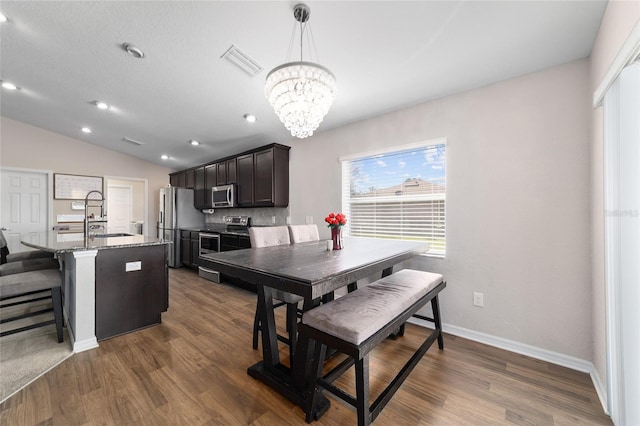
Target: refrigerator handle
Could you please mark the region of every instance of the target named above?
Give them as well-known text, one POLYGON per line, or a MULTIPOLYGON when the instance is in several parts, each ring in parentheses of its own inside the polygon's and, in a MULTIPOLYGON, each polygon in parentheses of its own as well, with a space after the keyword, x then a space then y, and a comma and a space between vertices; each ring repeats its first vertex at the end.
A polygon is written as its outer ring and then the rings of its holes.
POLYGON ((163 213, 164 212, 160 211, 159 216, 159 222, 164 225, 163 217, 163 213))

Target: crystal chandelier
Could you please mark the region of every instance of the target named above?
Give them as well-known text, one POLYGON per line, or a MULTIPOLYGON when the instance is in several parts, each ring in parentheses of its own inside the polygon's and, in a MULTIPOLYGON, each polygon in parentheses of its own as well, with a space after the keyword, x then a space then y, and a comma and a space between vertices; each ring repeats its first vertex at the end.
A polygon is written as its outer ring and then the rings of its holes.
POLYGON ((313 135, 327 113, 335 97, 336 91, 336 81, 334 76, 326 67, 310 62, 302 62, 302 56, 303 34, 310 14, 309 8, 303 4, 299 4, 294 7, 294 17, 300 24, 300 61, 286 63, 275 68, 267 75, 265 87, 265 94, 280 119, 291 133, 291 135, 302 139, 313 135))

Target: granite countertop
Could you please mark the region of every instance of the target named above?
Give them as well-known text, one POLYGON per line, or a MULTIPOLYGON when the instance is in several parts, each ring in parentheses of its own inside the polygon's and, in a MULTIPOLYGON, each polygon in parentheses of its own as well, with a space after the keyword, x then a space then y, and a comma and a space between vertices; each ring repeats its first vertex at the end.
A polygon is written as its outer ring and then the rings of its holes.
POLYGON ((50 231, 41 233, 36 236, 30 236, 30 241, 22 241, 22 245, 50 252, 59 253, 89 250, 95 250, 160 245, 169 244, 171 241, 140 235, 136 235, 117 237, 95 238, 87 239, 86 244, 84 240, 83 233, 74 233, 54 231, 50 231))

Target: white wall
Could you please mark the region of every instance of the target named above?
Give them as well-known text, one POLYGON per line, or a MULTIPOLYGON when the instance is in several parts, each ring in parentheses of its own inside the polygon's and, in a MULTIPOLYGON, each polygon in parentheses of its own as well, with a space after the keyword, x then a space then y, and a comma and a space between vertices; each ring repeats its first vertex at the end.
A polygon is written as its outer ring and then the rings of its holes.
MULTIPOLYGON (((605 331, 606 305, 605 291, 606 287, 604 265, 604 218, 603 127, 603 112, 601 107, 592 111, 591 128, 591 161, 592 165, 591 180, 591 186, 592 198, 591 202, 592 250, 592 286, 593 362, 602 386, 606 381, 606 335, 605 331)), ((592 52, 590 60, 590 97, 596 90, 619 50, 635 26, 640 20, 640 1, 609 1, 592 52)))
POLYGON ((587 360, 592 356, 591 334, 589 136, 589 103, 588 60, 580 60, 572 63, 391 113, 318 134, 309 139, 284 142, 291 147, 291 223, 303 223, 309 214, 320 226, 323 239, 330 236, 321 221, 328 212, 341 210, 340 156, 442 137, 448 138, 447 169, 447 259, 421 257, 413 266, 445 274, 449 286, 442 295, 442 311, 445 323, 508 339, 587 360), (484 292, 484 309, 472 306, 473 291, 484 292))
MULTIPOLYGON (((148 179, 149 200, 148 205, 150 226, 145 226, 145 235, 156 236, 155 229, 159 203, 159 189, 169 184, 168 174, 173 170, 79 140, 71 138, 4 117, 0 117, 0 166, 8 167, 51 170, 56 173, 74 174, 96 176, 115 176, 148 179)), ((53 221, 58 214, 71 212, 69 200, 53 200, 53 221)))

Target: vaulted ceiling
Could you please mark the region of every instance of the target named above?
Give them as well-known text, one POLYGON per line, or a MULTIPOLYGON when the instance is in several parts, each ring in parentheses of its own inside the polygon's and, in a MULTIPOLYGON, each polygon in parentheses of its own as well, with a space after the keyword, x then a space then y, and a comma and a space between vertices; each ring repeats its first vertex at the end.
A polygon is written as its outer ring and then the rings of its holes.
MULTIPOLYGON (((1 90, 1 115, 176 169, 184 168, 272 142, 295 144, 313 143, 313 138, 293 141, 264 96, 264 79, 271 69, 287 61, 298 59, 298 53, 287 57, 294 27, 293 1, 121 1, 1 1, 0 10, 9 20, 1 24, 0 80, 18 85, 19 90, 1 90), (263 68, 252 78, 221 57, 233 44, 263 68), (131 43, 144 51, 145 57, 139 60, 123 50, 122 43, 131 43), (112 106, 112 110, 97 109, 93 101, 102 101, 112 106), (251 125, 242 118, 248 112, 258 119, 251 125), (194 138, 203 144, 194 148, 186 142, 194 138), (91 135, 81 132, 83 126, 91 127, 91 135), (126 142, 123 138, 139 141, 144 145, 126 142), (161 153, 171 157, 163 162, 161 153)), ((318 132, 395 110, 589 56, 607 3, 599 1, 310 1, 310 25, 315 47, 304 56, 330 69, 338 80, 338 95, 318 132)))

